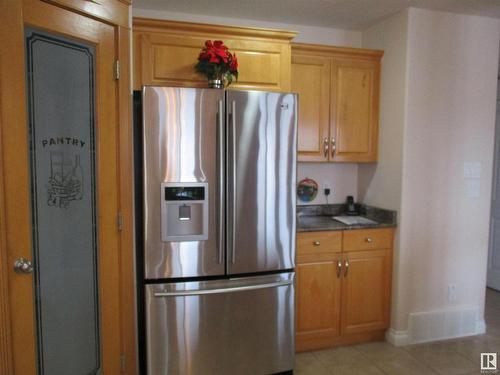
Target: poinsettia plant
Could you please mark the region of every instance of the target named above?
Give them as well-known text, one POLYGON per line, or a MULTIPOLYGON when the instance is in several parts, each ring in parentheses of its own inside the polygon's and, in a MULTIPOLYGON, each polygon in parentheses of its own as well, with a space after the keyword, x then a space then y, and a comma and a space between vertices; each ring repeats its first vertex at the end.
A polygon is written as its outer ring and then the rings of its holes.
POLYGON ((226 45, 224 45, 223 41, 217 40, 213 41, 207 40, 204 47, 201 51, 198 57, 198 62, 195 66, 196 72, 206 75, 209 80, 216 80, 218 79, 223 81, 225 85, 228 85, 238 78, 238 63, 236 55, 231 53, 226 45))

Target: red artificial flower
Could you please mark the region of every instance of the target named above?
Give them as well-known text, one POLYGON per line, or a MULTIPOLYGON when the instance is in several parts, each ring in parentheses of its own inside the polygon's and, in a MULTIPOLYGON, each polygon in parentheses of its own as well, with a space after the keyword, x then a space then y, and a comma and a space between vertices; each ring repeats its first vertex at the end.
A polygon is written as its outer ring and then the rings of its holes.
POLYGON ((228 47, 224 45, 223 41, 217 40, 213 42, 214 47, 218 49, 223 49, 227 50, 228 48, 228 47))
POLYGON ((210 47, 210 50, 214 55, 219 57, 224 63, 228 63, 228 53, 227 48, 223 43, 222 41, 214 41, 212 47, 210 47))
POLYGON ((214 50, 209 50, 208 52, 210 57, 209 62, 214 63, 219 63, 219 57, 218 59, 217 55, 214 50))
POLYGON ((199 55, 198 60, 200 61, 204 60, 208 60, 210 59, 210 55, 206 50, 202 50, 202 51, 199 55))
POLYGON ((205 75, 210 79, 224 79, 229 84, 238 77, 238 62, 236 56, 231 54, 227 46, 220 40, 206 40, 204 48, 203 47, 198 56, 198 62, 195 67, 196 71, 205 75))
POLYGON ((230 71, 234 72, 237 71, 238 65, 238 63, 237 58, 235 52, 232 57, 232 59, 230 65, 230 71))
POLYGON ((216 41, 212 42, 210 39, 205 42, 205 47, 199 57, 199 60, 209 60, 210 62, 217 63, 219 62, 218 58, 220 58, 224 63, 228 63, 227 48, 222 41, 216 41))

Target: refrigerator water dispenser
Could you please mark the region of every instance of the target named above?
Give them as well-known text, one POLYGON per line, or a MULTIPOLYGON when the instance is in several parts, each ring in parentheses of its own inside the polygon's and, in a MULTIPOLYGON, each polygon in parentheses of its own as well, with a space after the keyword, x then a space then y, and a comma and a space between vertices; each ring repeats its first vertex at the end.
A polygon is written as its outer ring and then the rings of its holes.
POLYGON ((161 215, 162 241, 167 242, 178 242, 208 240, 208 183, 161 183, 162 198, 161 215))

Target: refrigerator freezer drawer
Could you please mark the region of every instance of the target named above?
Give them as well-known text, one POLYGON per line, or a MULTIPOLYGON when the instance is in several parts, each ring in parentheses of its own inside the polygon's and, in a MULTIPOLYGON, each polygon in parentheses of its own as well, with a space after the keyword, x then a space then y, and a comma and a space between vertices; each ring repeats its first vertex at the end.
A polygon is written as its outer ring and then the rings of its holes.
POLYGON ((235 375, 267 375, 292 370, 294 361, 294 272, 274 275, 211 281, 146 285, 147 365, 149 375, 235 375))

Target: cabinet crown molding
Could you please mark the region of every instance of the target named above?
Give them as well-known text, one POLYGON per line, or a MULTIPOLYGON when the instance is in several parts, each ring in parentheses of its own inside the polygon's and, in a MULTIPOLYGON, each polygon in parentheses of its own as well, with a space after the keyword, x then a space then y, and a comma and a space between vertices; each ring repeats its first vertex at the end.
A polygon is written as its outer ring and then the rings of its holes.
POLYGON ((163 32, 167 31, 171 33, 179 32, 184 33, 186 32, 204 34, 213 34, 217 36, 246 37, 272 39, 289 43, 297 34, 298 32, 274 29, 255 28, 236 26, 230 26, 187 22, 134 17, 133 20, 133 27, 134 31, 138 31, 163 32))
POLYGON ((332 46, 315 44, 291 43, 292 53, 298 53, 303 52, 312 53, 316 53, 319 55, 330 55, 334 54, 339 56, 344 55, 347 57, 350 56, 380 59, 383 55, 385 51, 379 50, 365 49, 361 48, 343 47, 332 46))

